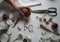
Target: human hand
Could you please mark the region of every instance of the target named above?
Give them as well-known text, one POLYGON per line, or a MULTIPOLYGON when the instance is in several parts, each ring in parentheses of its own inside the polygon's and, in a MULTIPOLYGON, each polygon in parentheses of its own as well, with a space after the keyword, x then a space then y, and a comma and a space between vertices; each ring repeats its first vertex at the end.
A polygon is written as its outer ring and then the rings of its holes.
POLYGON ((19 11, 21 16, 28 17, 29 17, 31 13, 31 9, 29 7, 21 6, 19 8, 18 6, 18 11, 19 11))

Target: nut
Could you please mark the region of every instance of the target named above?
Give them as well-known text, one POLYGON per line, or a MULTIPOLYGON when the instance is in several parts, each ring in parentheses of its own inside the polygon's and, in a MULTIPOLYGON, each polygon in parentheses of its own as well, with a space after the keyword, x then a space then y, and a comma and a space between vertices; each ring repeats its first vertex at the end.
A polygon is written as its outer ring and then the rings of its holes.
POLYGON ((5 20, 9 19, 9 15, 7 14, 3 14, 3 20, 5 20))
POLYGON ((58 24, 54 22, 53 21, 51 25, 52 29, 57 29, 58 28, 58 24))

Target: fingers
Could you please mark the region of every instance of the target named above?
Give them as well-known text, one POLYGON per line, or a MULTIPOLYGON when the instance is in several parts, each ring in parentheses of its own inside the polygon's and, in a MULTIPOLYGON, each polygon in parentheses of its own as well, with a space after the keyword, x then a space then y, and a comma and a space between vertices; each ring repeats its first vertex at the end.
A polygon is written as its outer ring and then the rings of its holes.
POLYGON ((24 13, 21 9, 20 11, 19 9, 20 13, 19 15, 23 17, 25 17, 24 13))
POLYGON ((30 11, 32 10, 28 7, 24 6, 20 6, 20 8, 21 10, 26 9, 29 11, 30 11))

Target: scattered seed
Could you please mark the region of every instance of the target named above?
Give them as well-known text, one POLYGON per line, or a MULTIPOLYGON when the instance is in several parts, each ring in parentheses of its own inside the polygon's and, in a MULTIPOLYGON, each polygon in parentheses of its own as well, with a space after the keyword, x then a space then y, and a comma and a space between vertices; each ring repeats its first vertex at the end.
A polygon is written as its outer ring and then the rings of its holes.
POLYGON ((43 21, 46 22, 46 18, 44 18, 43 21))
POLYGON ((38 19, 38 16, 36 16, 36 19, 38 19))
POLYGON ((17 27, 18 30, 21 31, 21 28, 17 27))
POLYGON ((49 23, 48 21, 44 23, 46 23, 47 26, 49 23))
POLYGON ((46 32, 45 33, 46 35, 46 32))
POLYGON ((25 28, 24 31, 26 30, 25 28))
POLYGON ((39 18, 40 22, 44 21, 42 19, 42 18, 39 18))
POLYGON ((27 42, 27 38, 26 40, 24 37, 23 42, 27 42))

